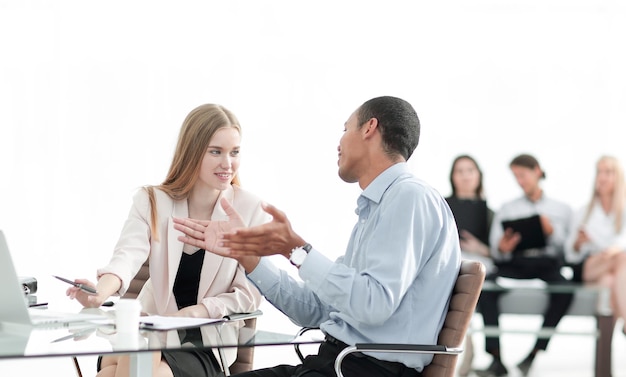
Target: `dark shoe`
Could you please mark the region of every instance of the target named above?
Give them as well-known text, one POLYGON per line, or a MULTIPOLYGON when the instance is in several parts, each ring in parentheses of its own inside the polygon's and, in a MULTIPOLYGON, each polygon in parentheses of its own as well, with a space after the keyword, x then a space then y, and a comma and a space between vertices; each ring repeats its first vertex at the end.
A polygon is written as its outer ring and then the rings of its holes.
POLYGON ((519 369, 523 376, 527 376, 530 369, 535 358, 535 354, 530 354, 530 355, 526 357, 523 361, 518 364, 517 367, 519 369))
POLYGON ((491 365, 487 369, 483 370, 475 370, 476 374, 481 377, 502 377, 508 375, 508 371, 501 361, 500 359, 494 359, 491 365))

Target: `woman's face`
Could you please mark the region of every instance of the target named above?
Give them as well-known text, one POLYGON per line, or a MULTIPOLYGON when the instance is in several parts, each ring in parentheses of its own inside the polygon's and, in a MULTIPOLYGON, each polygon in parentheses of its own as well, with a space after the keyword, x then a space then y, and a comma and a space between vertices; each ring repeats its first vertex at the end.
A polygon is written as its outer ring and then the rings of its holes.
POLYGON ((214 189, 223 190, 227 189, 230 185, 239 168, 240 160, 239 156, 241 136, 239 132, 236 128, 229 127, 218 130, 211 139, 201 164, 201 167, 197 184, 204 184, 214 189))
POLYGON ((609 161, 605 160, 600 160, 597 165, 595 184, 596 192, 600 195, 612 195, 615 188, 616 172, 614 166, 609 161))
POLYGON ((465 196, 470 195, 474 196, 480 183, 480 172, 474 163, 470 159, 462 158, 455 163, 452 174, 452 181, 458 195, 463 195, 465 196))

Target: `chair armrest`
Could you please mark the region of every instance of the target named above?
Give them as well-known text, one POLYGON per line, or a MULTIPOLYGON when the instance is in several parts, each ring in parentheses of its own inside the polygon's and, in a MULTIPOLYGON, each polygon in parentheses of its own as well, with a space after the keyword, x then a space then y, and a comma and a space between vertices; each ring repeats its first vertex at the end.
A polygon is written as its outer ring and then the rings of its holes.
MULTIPOLYGON (((300 329, 296 335, 296 338, 301 336, 307 332, 313 330, 320 330, 319 327, 304 327, 300 329)), ((295 343, 294 346, 295 351, 301 362, 305 361, 304 360, 304 357, 300 349, 300 345, 297 343, 295 343)))
POLYGON ((449 347, 441 345, 430 345, 408 344, 392 344, 366 343, 347 347, 339 353, 335 361, 335 370, 338 377, 343 377, 341 370, 341 365, 345 357, 352 353, 367 352, 401 353, 434 354, 440 354, 457 355, 463 352, 463 348, 453 347, 449 347))

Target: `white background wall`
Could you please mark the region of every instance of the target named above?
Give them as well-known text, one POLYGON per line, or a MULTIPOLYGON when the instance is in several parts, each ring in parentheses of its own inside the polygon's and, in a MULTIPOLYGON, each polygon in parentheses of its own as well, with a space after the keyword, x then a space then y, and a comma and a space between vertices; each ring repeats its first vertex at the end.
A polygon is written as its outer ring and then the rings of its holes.
POLYGON ((449 192, 448 174, 453 157, 460 153, 472 153, 483 167, 488 198, 493 208, 521 193, 507 167, 511 158, 522 151, 536 154, 547 173, 546 192, 578 208, 590 195, 595 161, 602 153, 613 153, 625 161, 626 89, 626 5, 618 0, 506 0, 414 2, 404 1, 318 1, 311 3, 284 1, 253 1, 105 2, 0 0, 0 228, 6 232, 19 274, 42 275, 53 273, 74 277, 94 277, 96 268, 107 262, 137 187, 161 182, 167 172, 180 125, 190 109, 211 101, 227 106, 239 116, 244 132, 241 176, 244 186, 287 212, 296 230, 331 257, 342 253, 353 222, 358 186, 345 184, 336 175, 336 148, 346 119, 363 101, 378 95, 396 95, 411 101, 422 120, 422 136, 417 152, 409 162, 413 171, 447 196, 449 192))
MULTIPOLYGON (((0 228, 6 232, 19 274, 44 277, 52 273, 73 277, 95 278, 95 269, 106 263, 130 207, 132 194, 140 185, 161 183, 167 171, 180 125, 188 112, 201 103, 221 103, 237 113, 244 130, 241 176, 244 186, 287 212, 297 232, 332 258, 342 253, 355 218, 353 214, 359 187, 343 183, 336 175, 336 148, 346 119, 364 100, 381 95, 396 95, 413 103, 423 123, 420 145, 410 164, 414 172, 445 195, 449 194, 448 173, 453 158, 460 153, 472 153, 483 167, 488 198, 492 208, 521 193, 507 167, 511 157, 526 151, 537 156, 547 173, 546 192, 578 208, 591 194, 594 163, 602 153, 614 154, 626 163, 624 128, 626 124, 626 5, 620 0, 560 0, 321 1, 311 2, 275 1, 53 1, 0 0, 0 228)), ((61 293, 65 286, 53 285, 61 293)))
POLYGON ((487 194, 492 208, 521 193, 507 167, 511 158, 522 151, 536 154, 547 173, 546 192, 578 208, 590 195, 595 161, 602 153, 613 153, 625 161, 626 89, 626 7, 623 2, 594 0, 454 1, 422 2, 394 1, 320 1, 309 4, 286 1, 200 1, 158 2, 0 1, 0 228, 5 230, 20 272, 61 274, 93 277, 95 268, 106 262, 128 211, 133 190, 144 184, 158 184, 165 178, 181 122, 192 107, 209 102, 224 104, 237 114, 244 128, 242 178, 244 186, 288 212, 297 230, 317 247, 333 255, 341 255, 352 225, 358 186, 343 183, 336 175, 336 149, 345 119, 361 102, 378 95, 397 95, 410 101, 418 112, 423 126, 420 144, 410 163, 414 172, 447 196, 450 162, 459 153, 472 153, 484 168, 487 194))

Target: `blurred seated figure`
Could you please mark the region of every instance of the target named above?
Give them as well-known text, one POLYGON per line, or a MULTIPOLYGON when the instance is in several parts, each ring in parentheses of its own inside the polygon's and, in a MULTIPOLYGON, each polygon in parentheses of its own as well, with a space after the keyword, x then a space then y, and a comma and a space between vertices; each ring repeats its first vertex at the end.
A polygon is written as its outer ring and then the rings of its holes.
MULTIPOLYGON (((536 158, 527 154, 521 154, 510 161, 510 168, 523 192, 522 196, 504 204, 495 214, 490 233, 490 245, 496 268, 492 274, 488 275, 487 280, 494 280, 499 276, 516 279, 540 279, 548 283, 564 283, 568 281, 560 272, 564 258, 563 248, 572 214, 571 208, 563 202, 548 197, 540 186, 540 181, 545 178, 545 173, 541 168, 536 158), (517 230, 512 226, 515 224, 527 224, 517 230)), ((566 313, 574 296, 569 293, 551 293, 550 303, 544 315, 543 327, 554 328, 566 313)), ((493 358, 491 365, 485 370, 476 371, 479 376, 504 376, 509 373, 501 360, 499 336, 486 336, 485 349, 493 358)), ((500 292, 490 291, 483 291, 479 301, 479 306, 485 326, 499 326, 499 313, 498 302, 500 292)), ((517 365, 523 376, 527 374, 538 352, 546 350, 550 337, 537 338, 535 345, 525 359, 517 365)))
POLYGON ((624 320, 626 315, 626 228, 624 219, 626 187, 624 179, 624 171, 619 161, 613 156, 603 156, 596 162, 596 172, 592 195, 588 203, 579 210, 572 219, 569 236, 565 246, 567 262, 581 266, 581 273, 580 280, 589 283, 595 283, 611 288, 611 305, 615 318, 624 320))
MULTIPOLYGON (((489 232, 494 213, 488 206, 485 198, 483 184, 483 173, 475 159, 468 155, 459 155, 453 161, 450 173, 451 195, 445 198, 449 205, 456 220, 463 259, 471 259, 481 261, 489 273, 493 268, 493 261, 490 254, 489 245, 489 232)), ((467 376, 470 370, 473 357, 473 345, 470 333, 466 337, 462 363, 459 365, 458 372, 461 376, 467 376)))

